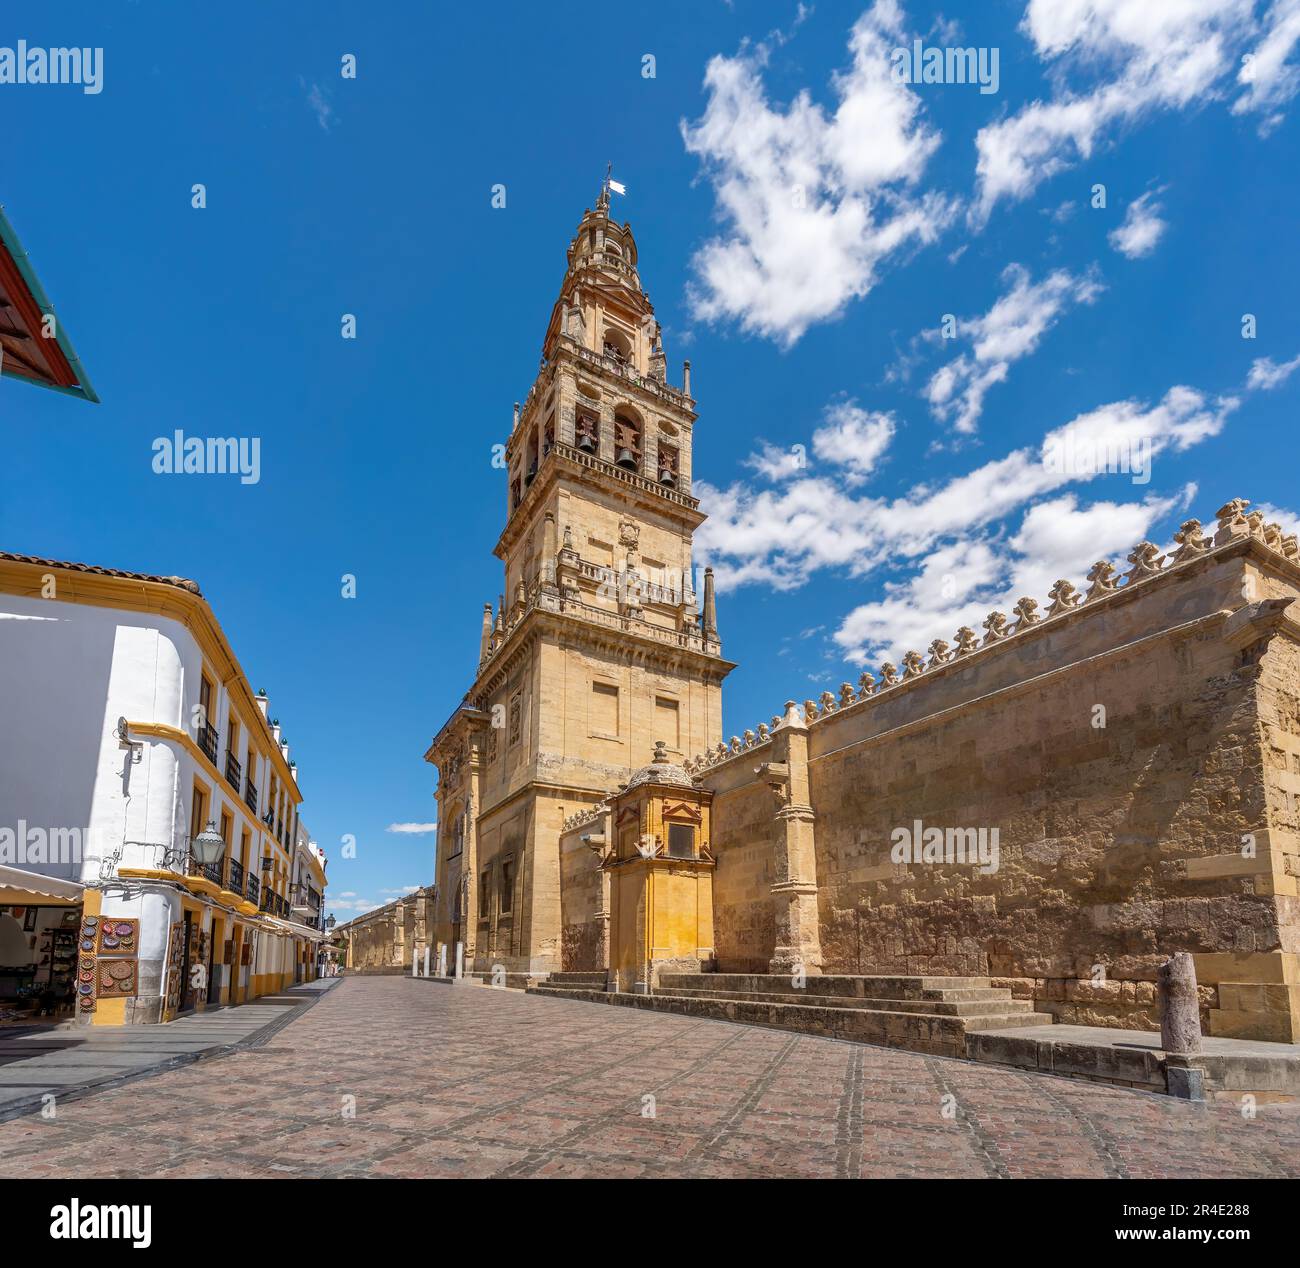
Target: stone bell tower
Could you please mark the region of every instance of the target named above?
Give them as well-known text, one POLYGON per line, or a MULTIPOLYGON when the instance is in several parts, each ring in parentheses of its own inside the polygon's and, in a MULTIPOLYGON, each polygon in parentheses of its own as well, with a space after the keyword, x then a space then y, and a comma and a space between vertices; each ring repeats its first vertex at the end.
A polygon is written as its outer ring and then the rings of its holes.
POLYGON ((697 596, 692 575, 692 536, 705 518, 691 493, 694 408, 687 361, 681 388, 669 385, 660 330, 640 276, 636 241, 629 225, 611 219, 608 184, 568 245, 566 272, 545 333, 538 374, 522 405, 516 405, 505 455, 504 528, 493 550, 505 569, 501 598, 482 612, 478 672, 465 698, 425 755, 439 770, 437 940, 463 944, 468 969, 537 972, 560 968, 563 933, 558 840, 564 818, 599 801, 631 777, 657 742, 676 761, 717 743, 721 735, 721 681, 734 666, 722 658, 710 570, 697 596))

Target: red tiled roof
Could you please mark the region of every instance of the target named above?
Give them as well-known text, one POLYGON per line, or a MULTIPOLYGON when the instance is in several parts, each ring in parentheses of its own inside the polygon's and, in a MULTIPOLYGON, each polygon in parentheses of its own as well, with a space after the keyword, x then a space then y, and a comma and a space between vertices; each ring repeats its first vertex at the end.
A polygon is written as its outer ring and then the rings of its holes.
POLYGON ((64 561, 9 552, 0 551, 0 560, 30 564, 43 567, 63 569, 91 574, 170 585, 202 597, 202 592, 197 582, 183 577, 154 575, 71 561, 64 561))

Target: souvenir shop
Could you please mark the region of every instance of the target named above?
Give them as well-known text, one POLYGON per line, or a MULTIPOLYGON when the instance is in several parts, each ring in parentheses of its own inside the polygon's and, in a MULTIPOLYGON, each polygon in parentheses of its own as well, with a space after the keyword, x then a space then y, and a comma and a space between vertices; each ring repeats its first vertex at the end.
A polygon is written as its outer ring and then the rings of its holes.
POLYGON ((78 948, 82 925, 83 888, 79 883, 50 877, 7 866, 0 866, 0 1028, 60 1022, 75 1016, 80 959, 78 948))

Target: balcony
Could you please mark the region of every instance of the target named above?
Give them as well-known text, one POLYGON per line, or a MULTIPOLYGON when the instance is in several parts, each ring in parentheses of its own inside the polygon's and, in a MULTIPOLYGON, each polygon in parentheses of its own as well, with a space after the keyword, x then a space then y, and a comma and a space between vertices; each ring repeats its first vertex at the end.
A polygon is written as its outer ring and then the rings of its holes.
POLYGON ((242 768, 241 764, 234 754, 228 750, 226 756, 225 771, 226 779, 236 793, 240 792, 242 768))
POLYGON ((199 747, 212 763, 216 764, 218 749, 218 738, 216 729, 206 722, 199 730, 197 736, 199 747))
POLYGON ((258 877, 250 871, 245 876, 246 884, 245 894, 248 900, 255 904, 259 904, 260 900, 260 883, 258 877))
POLYGON ((190 876, 203 877, 220 887, 223 885, 222 869, 220 862, 212 864, 201 864, 193 856, 189 856, 186 861, 186 874, 190 876))
POLYGON ((246 779, 244 791, 244 802, 255 816, 257 811, 258 795, 256 787, 250 774, 246 779))
POLYGON ((231 892, 243 895, 245 891, 245 871, 241 863, 231 858, 229 866, 229 883, 228 887, 231 892))

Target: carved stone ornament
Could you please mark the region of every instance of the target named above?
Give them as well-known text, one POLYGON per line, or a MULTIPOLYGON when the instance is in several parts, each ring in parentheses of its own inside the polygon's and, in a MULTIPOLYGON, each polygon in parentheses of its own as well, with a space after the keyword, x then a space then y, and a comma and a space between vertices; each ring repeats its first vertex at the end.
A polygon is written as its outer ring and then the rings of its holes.
POLYGON ((1103 560, 1095 562, 1087 576, 1090 585, 1085 597, 1085 603, 1090 602, 1116 591, 1116 571, 1114 567, 1109 561, 1103 560))
POLYGON ((1007 637, 1008 633, 1005 614, 999 611, 991 611, 983 622, 983 627, 986 633, 983 643, 987 645, 1007 637))
POLYGON ((1041 621, 1041 617, 1037 613, 1037 601, 1029 597, 1021 597, 1014 606, 1013 611, 1017 618, 1014 631, 1018 632, 1041 621))
POLYGON ((1144 541, 1133 548, 1126 560, 1133 566, 1125 576, 1126 584, 1131 585, 1159 574, 1166 558, 1152 542, 1144 541))
POLYGON ((1210 542, 1203 536, 1201 523, 1199 519, 1192 518, 1184 522, 1174 536, 1174 540, 1179 546, 1172 558, 1173 563, 1183 563, 1205 553, 1210 547, 1210 542))
POLYGON ((1050 617, 1055 616, 1071 609, 1082 602, 1082 596, 1069 580, 1061 579, 1055 582, 1048 596, 1051 601, 1046 614, 1050 617))

